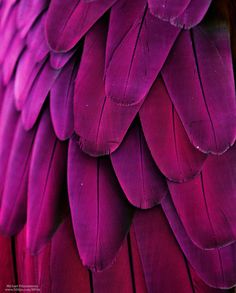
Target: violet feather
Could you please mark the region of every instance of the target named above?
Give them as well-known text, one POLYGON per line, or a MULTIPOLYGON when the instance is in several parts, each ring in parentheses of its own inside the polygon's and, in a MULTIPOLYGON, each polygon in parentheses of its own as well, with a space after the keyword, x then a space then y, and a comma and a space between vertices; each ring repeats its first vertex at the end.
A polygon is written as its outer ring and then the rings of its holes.
POLYGON ((111 265, 119 250, 125 237, 128 232, 132 217, 133 209, 126 200, 122 191, 113 172, 109 157, 93 158, 85 154, 81 150, 74 137, 70 142, 69 147, 68 170, 68 181, 69 199, 72 218, 74 231, 79 252, 84 265, 95 271, 100 271, 111 265))
POLYGON ((114 170, 122 188, 130 203, 139 208, 149 208, 159 204, 160 200, 168 193, 164 177, 157 168, 152 158, 146 143, 140 126, 137 121, 129 130, 119 148, 111 154, 111 159, 114 170))
POLYGON ((188 138, 181 122, 174 108, 162 79, 158 78, 149 93, 139 113, 144 134, 153 157, 157 165, 166 177, 171 180, 179 182, 188 180, 196 175, 201 169, 206 158, 206 156, 192 146, 188 138))

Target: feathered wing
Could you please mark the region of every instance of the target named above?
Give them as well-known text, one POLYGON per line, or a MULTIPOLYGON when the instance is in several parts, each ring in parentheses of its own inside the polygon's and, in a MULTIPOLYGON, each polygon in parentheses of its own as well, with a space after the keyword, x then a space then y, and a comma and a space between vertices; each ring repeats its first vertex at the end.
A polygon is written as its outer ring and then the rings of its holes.
POLYGON ((235 59, 233 17, 236 10, 233 4, 207 0, 140 0, 136 1, 114 0, 81 0, 59 1, 1 0, 0 7, 0 227, 2 233, 16 236, 3 240, 0 260, 4 267, 9 263, 9 270, 0 275, 0 286, 5 286, 6 282, 30 285, 37 284, 42 292, 91 292, 174 292, 196 292, 200 293, 225 292, 236 284, 235 251, 235 161, 236 113, 234 76, 232 63, 235 59), (210 10, 203 19, 211 3, 210 10))

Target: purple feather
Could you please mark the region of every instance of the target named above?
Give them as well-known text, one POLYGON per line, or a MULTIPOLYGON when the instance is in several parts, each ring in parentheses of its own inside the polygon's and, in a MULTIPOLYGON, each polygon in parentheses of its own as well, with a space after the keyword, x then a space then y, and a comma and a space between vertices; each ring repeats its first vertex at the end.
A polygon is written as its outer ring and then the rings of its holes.
POLYGON ((32 150, 36 129, 32 129, 30 132, 25 131, 21 121, 21 119, 19 119, 14 138, 12 146, 7 169, 1 208, 0 219, 0 224, 1 230, 5 233, 3 234, 12 235, 19 232, 22 228, 25 223, 26 219, 27 207, 27 194, 28 176, 32 150))
POLYGON ((179 184, 169 183, 170 192, 177 211, 186 231, 194 243, 200 247, 205 248, 213 248, 227 245, 232 242, 236 241, 236 216, 235 212, 236 196, 236 144, 224 154, 220 156, 210 156, 206 161, 203 168, 202 173, 193 180, 183 184, 179 184))
POLYGON ((179 182, 188 180, 200 172, 206 156, 192 146, 186 134, 186 133, 170 99, 162 79, 158 78, 152 88, 139 113, 144 134, 153 157, 157 165, 166 177, 167 176, 170 180, 179 182))
POLYGON ((13 40, 16 30, 16 15, 17 11, 16 6, 11 12, 6 23, 3 28, 0 28, 1 43, 0 50, 0 63, 4 61, 5 56, 10 45, 13 40))
POLYGON ((88 31, 101 16, 118 0, 102 0, 92 3, 84 3, 83 1, 77 0, 64 1, 58 0, 52 0, 50 4, 48 13, 47 17, 46 30, 47 39, 50 47, 57 52, 64 52, 68 51, 73 48, 76 44, 88 31))
POLYGON ((11 44, 5 56, 5 60, 3 62, 3 80, 6 85, 8 84, 13 74, 16 67, 16 65, 25 46, 25 40, 23 39, 18 35, 16 35, 11 44))
POLYGON ((18 110, 22 110, 25 102, 27 98, 30 91, 31 87, 35 80, 42 70, 45 60, 39 63, 36 63, 34 55, 34 53, 27 50, 25 50, 20 59, 16 70, 14 87, 15 101, 16 107, 18 110))
POLYGON ((207 11, 212 1, 213 0, 191 0, 190 4, 188 6, 184 12, 182 14, 175 18, 170 20, 171 24, 172 24, 178 27, 182 27, 186 29, 189 29, 195 26, 199 23, 201 22, 207 11))
POLYGON ((43 60, 47 55, 49 52, 49 48, 46 41, 45 34, 44 29, 45 31, 45 23, 46 15, 44 14, 39 18, 31 29, 28 35, 27 36, 27 43, 28 47, 27 49, 34 57, 34 63, 43 61, 43 60))
POLYGON ((17 8, 16 2, 17 4, 17 0, 7 0, 9 1, 4 1, 3 4, 1 15, 0 25, 0 29, 2 29, 6 24, 8 20, 10 15, 11 15, 13 10, 14 10, 16 6, 17 8))
POLYGON ((175 287, 174 292, 181 292, 185 293, 192 292, 191 281, 189 278, 188 271, 184 257, 174 237, 160 206, 147 211, 138 211, 134 218, 134 229, 145 276, 148 292, 154 292, 152 288, 158 288, 158 292, 173 292, 173 286, 175 287))
POLYGON ((55 82, 50 92, 50 109, 52 120, 53 126, 56 134, 59 139, 64 140, 68 138, 72 135, 74 129, 73 108, 74 87, 74 83, 77 72, 78 67, 78 63, 76 61, 74 57, 62 70, 59 76, 55 82))
POLYGON ((111 10, 111 14, 108 35, 108 49, 106 53, 106 67, 105 78, 106 92, 108 99, 111 99, 114 104, 122 105, 131 108, 141 104, 165 61, 168 54, 180 30, 163 22, 149 13, 145 5, 145 1, 139 0, 135 5, 134 14, 132 23, 127 25, 124 21, 126 14, 126 10, 134 9, 134 3, 124 0, 117 3, 111 10), (124 34, 116 34, 117 28, 124 34))
POLYGON ((10 154, 12 143, 14 138, 15 130, 19 116, 14 106, 13 81, 8 86, 3 96, 0 97, 3 99, 3 103, 1 107, 0 116, 0 158, 0 199, 1 199, 3 191, 5 180, 8 161, 10 154))
POLYGON ((168 193, 164 177, 162 175, 155 165, 145 141, 141 128, 136 121, 136 124, 132 125, 120 147, 115 152, 111 154, 111 159, 114 170, 122 188, 130 203, 139 208, 149 208, 159 204, 160 200, 168 193))
POLYGON ((149 8, 152 14, 160 18, 161 20, 170 21, 178 16, 183 13, 188 6, 190 4, 191 0, 148 0, 148 2, 149 8))
POLYGON ((94 292, 98 293, 102 293, 105 291, 110 292, 112 287, 112 293, 129 292, 134 292, 133 287, 132 278, 132 274, 131 269, 129 263, 129 254, 130 252, 126 241, 125 241, 117 256, 117 258, 112 266, 104 271, 103 272, 93 273, 92 278, 93 282, 93 286, 94 292))
POLYGON ((69 146, 68 171, 68 179, 69 199, 72 218, 74 231, 79 252, 84 265, 95 271, 100 271, 111 265, 118 252, 127 233, 132 219, 133 209, 126 200, 122 191, 113 172, 109 157, 93 158, 83 153, 80 148, 75 139, 71 139, 69 146))
POLYGON ((218 288, 229 288, 235 286, 236 280, 236 243, 225 247, 208 250, 201 249, 194 244, 191 240, 186 233, 182 224, 177 214, 173 204, 170 197, 166 196, 162 202, 162 206, 165 213, 172 229, 186 257, 190 263, 204 282, 210 286, 218 288))
POLYGON ((35 79, 33 83, 30 91, 27 98, 22 111, 22 119, 25 129, 30 129, 35 123, 37 119, 44 102, 48 94, 60 72, 60 70, 56 70, 51 67, 48 61, 46 61, 45 64, 35 79))
POLYGON ((20 31, 20 36, 25 37, 28 32, 31 28, 34 23, 39 16, 47 7, 49 0, 39 0, 41 1, 35 0, 20 0, 19 3, 17 17, 17 26, 20 31))
POLYGON ((48 108, 42 115, 35 140, 32 155, 29 174, 28 196, 27 217, 27 246, 32 253, 36 253, 43 247, 53 234, 58 226, 62 217, 67 209, 66 186, 67 143, 59 141, 55 136, 50 117, 48 108))
POLYGON ((183 32, 176 43, 162 72, 167 89, 189 137, 195 147, 206 153, 220 154, 224 152, 233 144, 236 134, 236 107, 234 81, 232 66, 231 53, 228 31, 223 27, 219 28, 217 32, 211 29, 206 30, 204 27, 193 28, 193 32, 183 32), (178 71, 178 77, 172 73, 178 71))
POLYGON ((105 59, 106 33, 106 25, 102 20, 94 26, 86 36, 82 57, 77 77, 75 83, 74 106, 75 129, 76 133, 80 135, 80 143, 82 150, 91 155, 96 156, 107 154, 115 150, 119 145, 140 106, 136 106, 131 109, 121 104, 113 103, 113 100, 106 97, 104 89, 104 67, 105 59))
POLYGON ((71 58, 75 52, 75 50, 71 50, 71 51, 64 53, 56 53, 52 51, 50 53, 50 63, 52 67, 56 69, 60 69, 65 66, 65 65, 71 58))
MULTIPOLYGON (((91 293, 90 286, 89 273, 87 269, 83 267, 83 266, 79 257, 74 238, 73 230, 70 218, 68 217, 59 227, 54 236, 51 242, 51 250, 48 267, 50 268, 50 286, 48 290, 51 290, 51 292, 71 292, 75 291, 86 293, 91 293)), ((45 267, 41 268, 44 272, 45 267)))

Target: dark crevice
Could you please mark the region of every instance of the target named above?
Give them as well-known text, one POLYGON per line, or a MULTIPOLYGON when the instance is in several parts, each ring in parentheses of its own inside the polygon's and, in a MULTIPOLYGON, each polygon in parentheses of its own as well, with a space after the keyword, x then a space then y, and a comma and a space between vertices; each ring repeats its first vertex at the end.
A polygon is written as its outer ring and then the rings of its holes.
POLYGON ((195 289, 194 284, 191 273, 188 262, 185 256, 183 254, 184 261, 185 263, 188 276, 191 288, 193 293, 195 293, 195 289))
POLYGON ((90 288, 90 292, 93 293, 94 292, 93 283, 93 275, 91 271, 89 269, 88 273, 89 271, 89 278, 90 288))
POLYGON ((130 269, 131 277, 133 292, 136 293, 135 279, 133 263, 132 253, 131 242, 130 235, 128 232, 127 239, 128 249, 129 261, 130 269))
POLYGON ((16 248, 15 241, 14 237, 11 237, 11 248, 12 254, 13 270, 15 282, 16 285, 18 285, 18 278, 17 267, 16 252, 16 248))

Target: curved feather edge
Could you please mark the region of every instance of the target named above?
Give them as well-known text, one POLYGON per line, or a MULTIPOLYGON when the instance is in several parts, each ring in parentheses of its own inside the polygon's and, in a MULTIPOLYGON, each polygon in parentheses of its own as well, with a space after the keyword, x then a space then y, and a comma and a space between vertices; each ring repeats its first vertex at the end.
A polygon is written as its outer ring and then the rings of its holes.
POLYGON ((139 208, 145 209, 150 208, 160 203, 161 199, 168 193, 168 191, 164 177, 157 168, 152 158, 145 141, 139 121, 136 121, 130 128, 124 139, 118 149, 111 154, 111 161, 118 180, 124 192, 130 203, 139 208))
POLYGON ((236 284, 236 245, 235 243, 228 246, 222 248, 218 248, 210 250, 204 250, 194 245, 194 244, 188 236, 177 214, 170 196, 166 196, 162 201, 161 205, 170 225, 179 244, 188 261, 193 267, 203 281, 210 286, 215 288, 224 289, 228 289, 234 287, 236 284))
POLYGON ((101 271, 112 264, 128 232, 131 222, 133 213, 133 209, 126 200, 114 174, 112 168, 110 161, 108 157, 94 158, 83 153, 77 143, 76 138, 71 138, 69 146, 68 169, 68 181, 69 199, 73 225, 77 245, 83 264, 87 267, 94 271, 101 271))
POLYGON ((68 212, 67 185, 66 181, 67 159, 67 142, 60 142, 55 135, 52 125, 49 110, 47 107, 42 115, 39 125, 34 143, 29 173, 28 195, 27 208, 27 247, 33 255, 34 254, 38 253, 51 238, 55 232, 64 216, 68 212))

